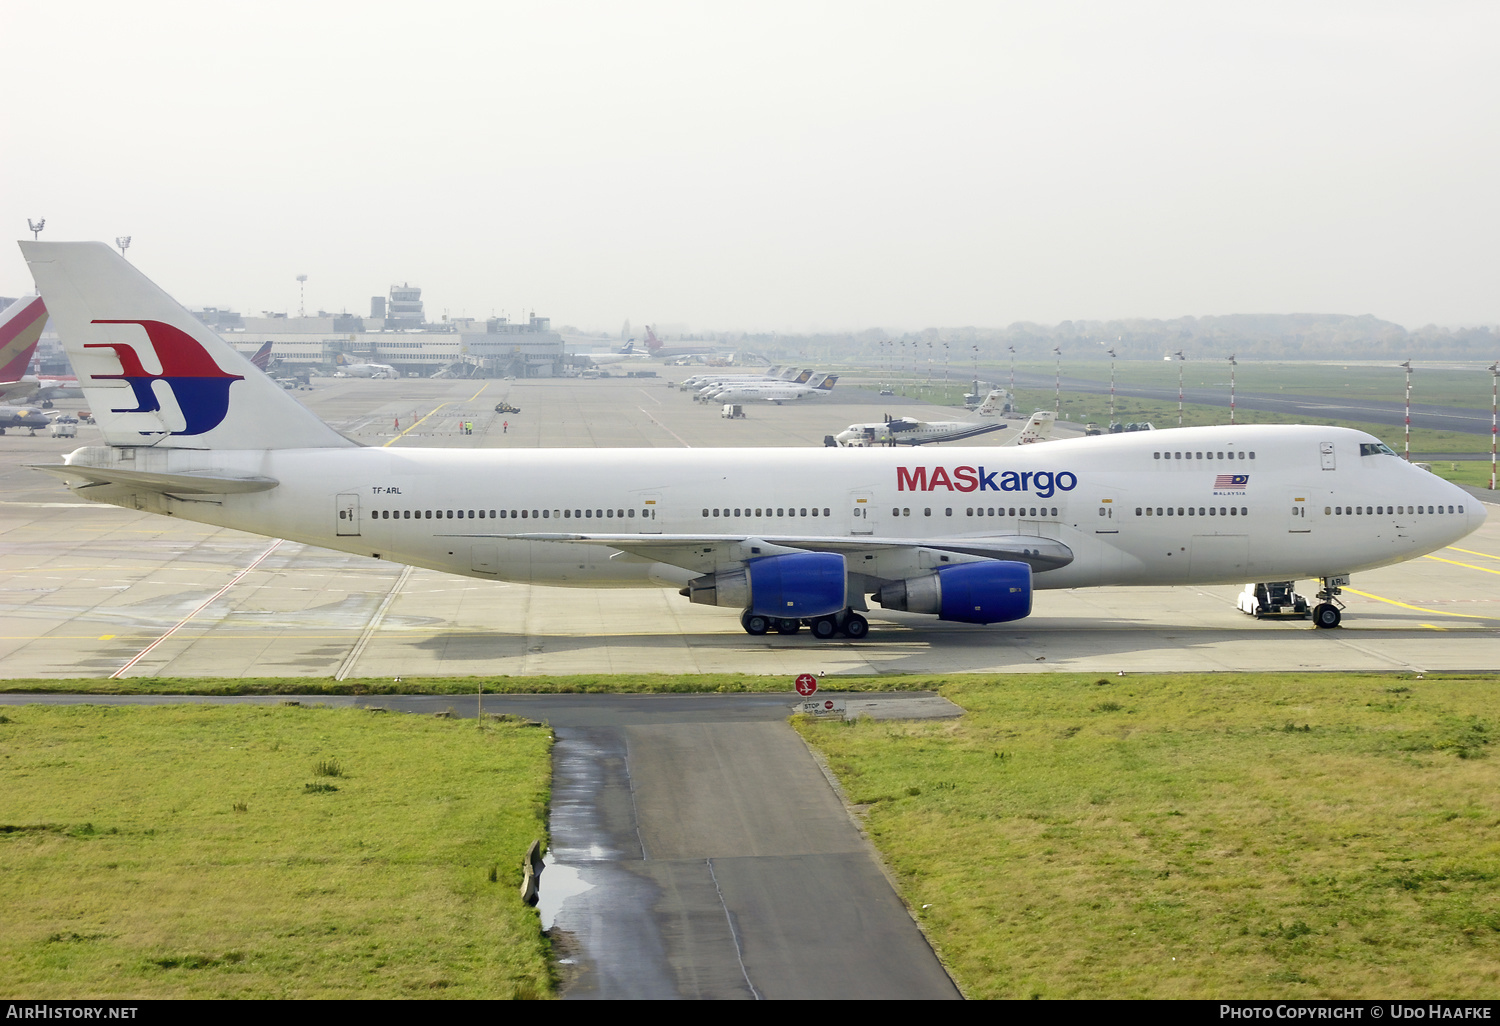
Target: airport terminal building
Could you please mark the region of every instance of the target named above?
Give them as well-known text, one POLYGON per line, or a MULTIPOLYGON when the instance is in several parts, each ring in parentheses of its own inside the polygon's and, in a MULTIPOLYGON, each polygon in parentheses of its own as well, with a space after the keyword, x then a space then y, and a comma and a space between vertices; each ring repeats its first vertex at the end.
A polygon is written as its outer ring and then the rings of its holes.
POLYGON ((532 378, 562 376, 566 363, 563 338, 551 328, 550 318, 533 316, 517 323, 500 316, 482 320, 463 318, 427 323, 420 298, 420 288, 405 284, 391 286, 389 297, 372 297, 370 317, 320 312, 315 316, 276 316, 250 317, 210 307, 194 313, 247 358, 268 341, 273 343, 272 355, 285 373, 336 373, 336 358, 342 354, 355 362, 387 363, 403 376, 502 377, 532 378))

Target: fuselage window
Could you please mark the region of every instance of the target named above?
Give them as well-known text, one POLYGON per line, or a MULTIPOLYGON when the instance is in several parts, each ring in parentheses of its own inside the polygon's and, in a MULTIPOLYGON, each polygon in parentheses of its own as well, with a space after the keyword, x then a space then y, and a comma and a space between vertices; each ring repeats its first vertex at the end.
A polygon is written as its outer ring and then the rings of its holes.
POLYGON ((1163 512, 1162 508, 1158 507, 1156 509, 1156 516, 1162 516, 1163 512))
POLYGON ((1182 454, 1180 451, 1174 453, 1174 458, 1178 460, 1182 459, 1182 454))
POLYGON ((818 517, 820 514, 818 507, 814 507, 811 511, 812 517, 818 517))
POLYGON ((550 518, 550 511, 545 509, 541 511, 543 518, 550 518))
POLYGON ((1191 516, 1195 515, 1195 508, 1191 507, 1187 507, 1187 515, 1191 516))
POLYGON ((501 518, 508 518, 508 511, 502 509, 499 512, 501 518))
POLYGON ((702 512, 702 516, 706 518, 710 516, 710 512, 708 508, 703 508, 702 512))
POLYGON ((720 516, 720 510, 717 508, 713 508, 713 516, 716 518, 720 516))
POLYGON ((900 516, 900 508, 893 508, 892 515, 896 517, 900 516))
POLYGON ((1158 460, 1162 457, 1160 452, 1154 452, 1153 457, 1158 460))
POLYGON ((1170 516, 1174 515, 1174 507, 1166 507, 1166 515, 1170 516))
POLYGON ((571 518, 572 510, 563 510, 563 514, 565 518, 571 518))
POLYGON ((1461 514, 1464 513, 1464 506, 1460 504, 1457 508, 1457 512, 1461 514))
POLYGON ((411 519, 411 511, 407 510, 408 511, 403 511, 403 519, 411 519))
POLYGON ((930 517, 932 513, 931 507, 927 508, 924 508, 924 516, 930 517))
POLYGON ((585 518, 592 518, 594 511, 592 510, 585 510, 584 512, 585 518))
POLYGON ((974 508, 971 507, 966 509, 966 515, 971 517, 974 516, 974 508))
POLYGON ((1058 508, 1054 507, 1050 511, 1050 516, 1058 516, 1058 508))
POLYGON ((1036 508, 1032 508, 1030 514, 1030 515, 1034 517, 1038 514, 1036 508))
POLYGON ((1208 515, 1213 516, 1217 516, 1216 507, 1208 507, 1208 515))
POLYGON ((1224 453, 1219 451, 1216 455, 1216 458, 1221 460, 1224 459, 1224 453))
POLYGON ((1009 516, 1014 517, 1018 514, 1015 508, 1010 508, 1008 514, 1009 516))
POLYGON ((777 508, 776 515, 779 517, 785 516, 785 508, 777 508))
POLYGON ((1203 459, 1203 452, 1195 452, 1195 459, 1203 459))
POLYGON ((1248 507, 1241 507, 1240 510, 1241 515, 1248 515, 1248 507))
MULTIPOLYGON (((521 518, 528 518, 528 511, 522 509, 521 514, 521 518)), ((514 516, 514 510, 513 513, 514 516)))
POLYGON ((755 516, 759 517, 763 515, 762 508, 755 508, 755 516))
POLYGON ((807 508, 801 508, 800 515, 805 517, 808 513, 807 508))
POLYGON ((1235 507, 1230 507, 1229 512, 1231 516, 1237 515, 1238 509, 1235 507))
POLYGON ((1450 514, 1454 512, 1454 507, 1450 505, 1448 508, 1448 513, 1451 513, 1450 514))
POLYGON ((1135 507, 1135 516, 1142 516, 1142 507, 1135 507))
POLYGON ((951 517, 953 514, 953 508, 946 508, 945 515, 951 517))
POLYGON ((630 518, 634 518, 637 512, 633 509, 629 509, 627 512, 627 516, 630 518))
POLYGON ((1332 508, 1325 505, 1325 515, 1332 515, 1332 508))
POLYGON ((825 507, 823 510, 823 516, 826 517, 830 516, 831 514, 830 508, 825 507))
POLYGON ((910 508, 903 508, 902 515, 908 517, 912 514, 910 508))

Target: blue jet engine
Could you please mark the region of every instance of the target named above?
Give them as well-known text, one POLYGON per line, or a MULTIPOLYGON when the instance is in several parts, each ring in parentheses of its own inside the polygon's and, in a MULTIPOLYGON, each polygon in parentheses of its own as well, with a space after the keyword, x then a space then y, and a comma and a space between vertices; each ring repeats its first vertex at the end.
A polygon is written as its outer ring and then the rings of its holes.
POLYGON ((685 591, 692 602, 739 608, 758 615, 781 618, 809 618, 837 613, 847 608, 845 557, 840 553, 796 552, 759 558, 749 562, 742 568, 718 572, 693 580, 685 591))
POLYGON ((884 585, 874 597, 883 608, 938 615, 941 620, 985 624, 1017 620, 1030 615, 1032 598, 1032 572, 1029 564, 1010 561, 987 561, 952 565, 930 574, 884 585))

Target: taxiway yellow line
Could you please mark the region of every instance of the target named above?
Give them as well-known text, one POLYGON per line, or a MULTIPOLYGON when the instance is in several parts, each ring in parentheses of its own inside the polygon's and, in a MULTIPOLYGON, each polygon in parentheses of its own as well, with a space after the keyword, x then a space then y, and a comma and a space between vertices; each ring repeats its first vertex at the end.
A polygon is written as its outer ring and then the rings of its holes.
POLYGON ((1427 554, 1424 558, 1446 563, 1493 574, 1500 574, 1500 570, 1472 565, 1472 564, 1447 559, 1427 554))
POLYGON ((1359 596, 1416 611, 1424 612, 1442 617, 1454 617, 1490 620, 1496 620, 1500 618, 1478 615, 1436 610, 1409 604, 1351 588, 1346 586, 1343 590, 1359 596))
MULTIPOLYGON (((401 439, 408 433, 416 428, 447 405, 451 405, 460 400, 450 400, 439 405, 400 433, 385 443, 381 447, 388 447, 401 439)), ((487 383, 471 396, 461 402, 471 402, 488 387, 487 383)))
POLYGON ((1449 550, 1460 552, 1471 555, 1489 559, 1500 559, 1500 557, 1490 554, 1461 548, 1454 546, 1449 546, 1449 550))

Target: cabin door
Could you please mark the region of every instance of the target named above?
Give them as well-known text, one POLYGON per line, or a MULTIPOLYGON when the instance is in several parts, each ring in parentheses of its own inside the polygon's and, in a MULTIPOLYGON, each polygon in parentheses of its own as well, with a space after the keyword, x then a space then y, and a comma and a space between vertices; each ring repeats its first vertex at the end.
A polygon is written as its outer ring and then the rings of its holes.
POLYGON ((1289 515, 1288 533, 1303 534, 1311 533, 1312 521, 1309 517, 1309 504, 1307 496, 1292 496, 1288 504, 1289 515))
POLYGON ((870 535, 875 532, 876 520, 876 508, 873 498, 873 493, 867 490, 849 492, 848 507, 851 513, 850 535, 870 535))
POLYGON ((359 515, 360 511, 359 497, 357 493, 345 493, 337 495, 336 536, 357 536, 361 534, 359 515))

